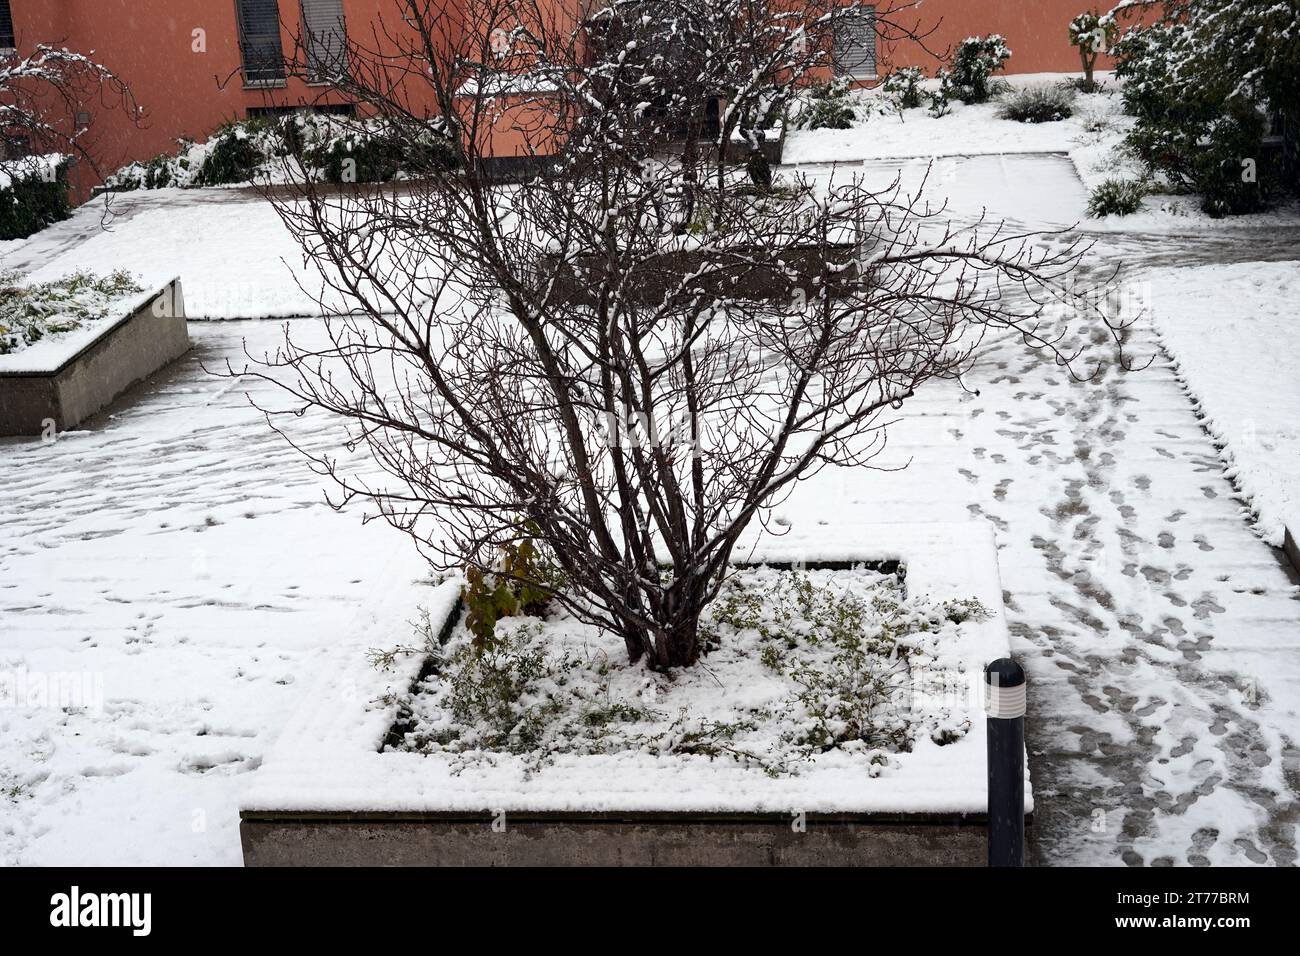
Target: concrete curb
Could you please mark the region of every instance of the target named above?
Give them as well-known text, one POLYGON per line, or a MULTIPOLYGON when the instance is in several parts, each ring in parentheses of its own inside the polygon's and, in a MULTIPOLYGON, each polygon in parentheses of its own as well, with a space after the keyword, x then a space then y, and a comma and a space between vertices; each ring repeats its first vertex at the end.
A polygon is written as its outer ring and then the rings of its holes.
POLYGON ((1297 542, 1289 527, 1284 527, 1284 537, 1282 549, 1296 573, 1300 575, 1300 546, 1297 542))

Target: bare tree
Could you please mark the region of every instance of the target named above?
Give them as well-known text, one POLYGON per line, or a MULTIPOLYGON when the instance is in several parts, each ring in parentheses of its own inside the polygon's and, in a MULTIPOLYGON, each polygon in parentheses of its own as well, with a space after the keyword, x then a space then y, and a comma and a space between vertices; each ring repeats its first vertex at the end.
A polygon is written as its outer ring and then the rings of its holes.
POLYGON ((63 153, 76 157, 102 179, 97 159, 88 143, 89 125, 78 122, 78 116, 90 106, 121 110, 135 126, 143 122, 144 115, 128 84, 111 70, 85 55, 64 48, 41 44, 28 56, 0 60, 0 129, 8 140, 22 140, 34 152, 63 153))
MULTIPOLYGON (((336 83, 389 122, 395 138, 414 143, 427 134, 423 97, 438 105, 456 168, 431 165, 407 184, 323 190, 308 176, 270 198, 324 278, 325 343, 291 337, 250 371, 280 384, 294 400, 267 416, 293 442, 278 416, 313 409, 337 416, 385 475, 376 482, 327 451, 303 450, 342 490, 337 506, 359 495, 414 538, 437 567, 494 570, 500 547, 527 537, 539 541, 559 568, 553 596, 580 617, 621 634, 630 658, 660 670, 692 664, 699 658, 698 620, 721 585, 743 533, 825 464, 870 467, 892 414, 929 381, 960 379, 985 333, 1006 329, 1074 364, 1057 310, 1083 249, 1063 238, 1039 249, 1035 237, 981 222, 958 224, 895 184, 881 192, 854 178, 783 176, 768 190, 755 187, 713 155, 682 159, 680 130, 698 122, 699 94, 738 89, 735 80, 759 54, 737 27, 689 81, 634 54, 666 39, 660 20, 636 21, 622 2, 594 10, 502 0, 471 2, 458 22, 428 0, 408 0, 404 23, 378 28, 369 46, 354 41, 336 83), (509 181, 492 176, 487 148, 509 122, 530 171, 509 181), (618 43, 591 25, 621 15, 618 43)), ((815 4, 801 17, 760 2, 731 9, 760 12, 764 51, 821 21, 815 4)), ((1099 315, 1094 320, 1120 343, 1122 326, 1099 315)))

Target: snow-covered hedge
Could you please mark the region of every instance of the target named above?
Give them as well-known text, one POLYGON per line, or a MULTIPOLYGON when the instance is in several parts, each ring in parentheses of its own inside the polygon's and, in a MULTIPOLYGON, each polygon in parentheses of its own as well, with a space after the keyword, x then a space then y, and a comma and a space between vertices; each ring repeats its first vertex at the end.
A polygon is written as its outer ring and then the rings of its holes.
POLYGON ((8 240, 25 238, 53 223, 66 219, 70 214, 67 173, 69 166, 69 157, 56 154, 12 160, 0 165, 0 239, 8 240))
POLYGON ((1123 80, 1124 107, 1136 120, 1127 144, 1159 186, 1200 195, 1203 209, 1212 216, 1252 213, 1266 208, 1283 188, 1297 188, 1298 163, 1292 150, 1288 157, 1265 144, 1269 112, 1287 118, 1283 128, 1294 129, 1300 117, 1300 35, 1295 28, 1295 4, 1260 4, 1223 0, 1188 0, 1165 10, 1158 22, 1132 25, 1110 51, 1117 59, 1116 76, 1123 80))
POLYGON ((108 178, 106 185, 119 191, 175 187, 186 188, 244 183, 296 181, 305 175, 327 182, 367 182, 386 181, 450 166, 453 161, 441 124, 435 120, 424 127, 397 129, 378 119, 361 120, 303 112, 278 120, 252 119, 223 126, 204 143, 181 142, 177 155, 163 154, 149 161, 130 164, 108 178))

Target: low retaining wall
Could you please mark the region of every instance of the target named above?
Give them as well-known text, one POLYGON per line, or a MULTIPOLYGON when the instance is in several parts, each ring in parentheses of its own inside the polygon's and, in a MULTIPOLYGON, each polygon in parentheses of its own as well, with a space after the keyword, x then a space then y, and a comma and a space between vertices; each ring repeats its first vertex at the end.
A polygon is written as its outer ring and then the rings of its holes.
POLYGON ((188 351, 190 346, 180 279, 172 281, 115 321, 105 322, 103 332, 60 363, 56 369, 37 371, 0 371, 0 436, 34 436, 46 433, 51 426, 59 431, 73 428, 138 383, 188 351))
MULTIPOLYGON (((859 281, 857 271, 844 269, 845 264, 862 255, 861 246, 845 243, 823 247, 796 247, 783 251, 780 264, 773 261, 769 250, 741 247, 730 250, 711 250, 706 253, 693 250, 668 251, 643 262, 625 287, 625 294, 638 304, 657 305, 676 292, 684 276, 695 274, 707 265, 715 272, 706 278, 696 278, 689 286, 689 296, 717 296, 749 301, 790 300, 798 289, 809 298, 815 297, 829 272, 828 285, 832 296, 842 295, 859 281)), ((597 303, 592 284, 571 267, 557 268, 553 259, 542 259, 542 270, 555 272, 555 291, 566 301, 589 306, 597 303)), ((596 256, 579 259, 580 264, 596 269, 603 263, 596 256)))
POLYGON ((987 819, 974 816, 807 815, 798 827, 790 815, 625 814, 379 815, 326 814, 283 816, 245 812, 240 827, 245 866, 985 866, 987 861, 987 819))

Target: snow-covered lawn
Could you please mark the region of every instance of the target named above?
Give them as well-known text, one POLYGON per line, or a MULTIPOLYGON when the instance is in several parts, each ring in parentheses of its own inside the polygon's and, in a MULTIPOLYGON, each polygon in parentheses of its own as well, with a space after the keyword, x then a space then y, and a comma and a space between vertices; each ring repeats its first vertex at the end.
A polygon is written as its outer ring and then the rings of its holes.
POLYGON ((157 287, 179 275, 183 281, 188 316, 201 319, 275 318, 319 315, 320 276, 311 265, 305 267, 301 250, 270 205, 253 193, 225 189, 193 190, 170 189, 113 196, 106 230, 101 227, 105 199, 98 199, 78 209, 70 219, 49 228, 22 242, 0 243, 0 268, 25 272, 31 282, 55 280, 83 268, 103 274, 122 268, 140 277, 145 287, 157 287))
POLYGON ((317 663, 372 598, 381 579, 413 580, 424 573, 416 558, 385 529, 332 511, 322 501, 321 484, 247 404, 245 386, 207 376, 200 366, 238 359, 244 335, 253 347, 273 347, 279 323, 191 323, 194 350, 90 429, 63 434, 56 442, 4 441, 0 451, 0 673, 0 863, 239 864, 236 794, 317 674, 317 663))
MULTIPOLYGON (((879 112, 872 93, 857 94, 864 105, 853 129, 789 130, 782 160, 788 164, 864 164, 881 169, 900 165, 878 161, 905 159, 905 180, 916 180, 915 170, 933 160, 937 171, 953 170, 956 175, 930 181, 932 187, 957 181, 964 197, 985 197, 986 207, 1010 218, 1033 222, 1079 223, 1092 232, 1184 232, 1216 225, 1199 207, 1197 196, 1148 195, 1140 212, 1125 217, 1089 218, 1086 209, 1087 194, 1105 179, 1140 179, 1141 168, 1119 148, 1133 121, 1124 114, 1116 80, 1105 72, 1097 74, 1104 91, 1076 96, 1074 115, 1061 121, 1033 124, 999 118, 997 101, 971 105, 954 102, 950 114, 935 118, 926 108, 879 112), (1018 165, 1007 174, 999 171, 995 158, 1027 153, 1068 155, 1075 174, 1068 185, 1059 179, 1024 178, 1018 165), (1021 209, 1040 206, 1039 213, 1024 216, 1021 209), (995 162, 970 162, 969 157, 991 157, 995 162), (968 158, 963 163, 941 158, 968 158)), ((1264 213, 1233 218, 1233 228, 1263 228, 1300 221, 1300 208, 1293 204, 1264 213)), ((1003 78, 1012 88, 1061 82, 1060 74, 1019 74, 1003 78)), ((976 204, 968 198, 957 206, 959 213, 976 204)), ((945 196, 944 189, 933 188, 934 195, 945 196)))
POLYGON ((1151 306, 1162 343, 1175 361, 1179 374, 1211 434, 1224 446, 1223 453, 1232 466, 1228 474, 1243 493, 1258 520, 1258 531, 1270 544, 1281 547, 1285 526, 1300 535, 1300 261, 1205 266, 1157 271, 1151 274, 1151 306))

